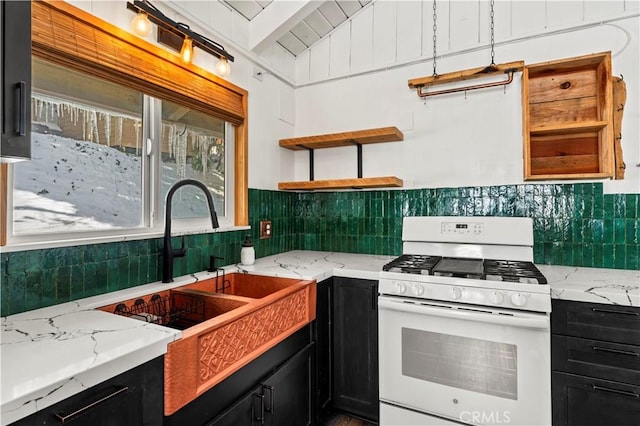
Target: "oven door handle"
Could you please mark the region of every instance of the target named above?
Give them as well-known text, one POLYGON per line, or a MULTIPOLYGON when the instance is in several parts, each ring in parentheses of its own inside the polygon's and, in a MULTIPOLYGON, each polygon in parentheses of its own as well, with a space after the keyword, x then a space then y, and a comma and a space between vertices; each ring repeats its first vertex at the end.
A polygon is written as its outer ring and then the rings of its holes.
POLYGON ((378 307, 382 310, 388 310, 447 318, 478 322, 482 322, 523 328, 542 329, 550 330, 550 321, 548 316, 539 314, 532 314, 525 316, 502 315, 489 312, 484 312, 480 309, 465 309, 431 306, 418 303, 398 301, 393 301, 380 297, 378 301, 378 307))

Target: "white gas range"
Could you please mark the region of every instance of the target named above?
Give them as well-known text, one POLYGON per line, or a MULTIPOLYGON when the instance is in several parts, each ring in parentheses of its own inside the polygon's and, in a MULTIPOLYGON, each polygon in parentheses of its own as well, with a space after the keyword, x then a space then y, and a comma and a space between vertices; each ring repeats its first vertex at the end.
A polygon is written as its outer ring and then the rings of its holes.
POLYGON ((545 278, 533 263, 533 226, 530 218, 474 217, 406 217, 403 223, 403 255, 387 264, 380 273, 379 294, 380 425, 550 425, 551 421, 550 362, 550 289, 545 278))

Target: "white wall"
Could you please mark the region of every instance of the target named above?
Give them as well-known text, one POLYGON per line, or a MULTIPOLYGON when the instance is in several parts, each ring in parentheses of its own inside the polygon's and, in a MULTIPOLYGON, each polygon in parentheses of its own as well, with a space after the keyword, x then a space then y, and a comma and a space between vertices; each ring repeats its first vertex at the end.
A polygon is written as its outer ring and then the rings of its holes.
MULTIPOLYGON (((523 183, 520 74, 507 89, 489 89, 430 98, 424 103, 407 86, 408 79, 432 75, 432 1, 399 1, 375 0, 307 51, 295 58, 276 45, 257 55, 248 52, 248 21, 219 2, 174 0, 154 3, 175 20, 183 20, 195 30, 220 42, 236 57, 229 80, 249 91, 249 187, 275 190, 279 181, 308 180, 308 154, 279 148, 280 138, 394 125, 405 133, 404 142, 364 146, 364 176, 395 175, 405 180, 405 188, 506 184, 523 183), (255 70, 273 70, 261 82, 253 77, 255 70)), ((624 114, 622 142, 628 170, 624 181, 605 181, 605 192, 640 193, 640 130, 638 105, 640 0, 576 1, 548 1, 496 0, 495 7, 496 63, 524 60, 528 64, 610 50, 613 54, 613 74, 623 74, 629 94, 624 114)), ((438 74, 486 65, 489 61, 489 0, 438 0, 438 74)), ((316 150, 315 179, 349 177, 356 176, 356 148, 316 150)), ((127 30, 133 13, 125 9, 125 0, 76 0, 70 2, 127 30)), ((200 53, 195 60, 198 65, 213 71, 214 58, 200 53)))
MULTIPOLYGON (((392 1, 376 0, 296 60, 296 119, 295 134, 299 136, 395 125, 405 133, 404 142, 364 146, 364 176, 394 175, 404 179, 406 188, 509 184, 523 183, 522 145, 521 74, 505 89, 497 88, 440 96, 423 100, 407 87, 407 80, 432 75, 432 1, 392 1)), ((613 74, 624 76, 628 93, 624 114, 622 143, 627 167, 625 181, 605 181, 605 192, 640 193, 640 140, 638 95, 639 67, 639 1, 517 1, 496 1, 495 10, 496 63, 523 60, 528 64, 611 50, 613 74)), ((489 65, 489 1, 440 1, 438 5, 438 74, 489 65)), ((356 148, 316 150, 315 179, 351 177, 356 175, 356 148)), ((294 180, 308 180, 308 153, 296 152, 294 180)))

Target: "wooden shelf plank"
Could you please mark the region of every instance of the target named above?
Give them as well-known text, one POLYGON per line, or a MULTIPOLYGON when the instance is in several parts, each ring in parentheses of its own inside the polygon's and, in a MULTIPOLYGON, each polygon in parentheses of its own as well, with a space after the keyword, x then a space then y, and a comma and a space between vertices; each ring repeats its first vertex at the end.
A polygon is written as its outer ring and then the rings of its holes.
POLYGON ((499 73, 503 74, 511 70, 516 71, 521 71, 524 67, 524 61, 515 61, 509 63, 494 65, 495 71, 487 72, 487 67, 481 67, 448 73, 435 76, 431 76, 412 79, 408 81, 408 85, 411 89, 426 86, 457 82, 477 78, 490 76, 499 73))
POLYGON ((569 123, 565 123, 553 125, 533 126, 530 127, 530 131, 531 135, 559 134, 563 134, 585 132, 596 132, 602 129, 608 125, 608 121, 580 121, 582 122, 569 123))
POLYGON ((529 77, 534 78, 543 75, 551 75, 563 72, 586 69, 595 69, 599 64, 608 60, 608 56, 610 56, 610 52, 601 52, 582 56, 550 61, 527 65, 529 72, 529 77))
POLYGON ((338 179, 291 182, 281 182, 277 185, 279 190, 315 190, 320 189, 324 190, 331 189, 378 188, 389 187, 403 187, 403 181, 395 176, 387 176, 385 177, 353 178, 345 179, 338 179))
POLYGON ((395 127, 384 127, 382 128, 368 129, 356 131, 328 134, 282 139, 278 142, 281 147, 293 150, 315 149, 328 148, 350 146, 354 144, 363 144, 380 143, 402 141, 404 136, 402 132, 395 127))

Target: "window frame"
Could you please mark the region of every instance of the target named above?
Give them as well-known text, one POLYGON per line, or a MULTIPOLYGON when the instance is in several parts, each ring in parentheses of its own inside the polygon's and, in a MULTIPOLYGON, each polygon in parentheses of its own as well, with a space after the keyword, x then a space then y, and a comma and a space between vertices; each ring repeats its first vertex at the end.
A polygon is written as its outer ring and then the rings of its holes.
MULTIPOLYGON (((248 92, 241 88, 195 65, 182 63, 177 56, 65 2, 46 0, 32 2, 32 54, 52 62, 141 91, 146 95, 178 103, 221 119, 234 126, 233 142, 234 150, 233 169, 234 182, 233 193, 234 216, 232 226, 219 229, 248 229, 248 92)), ((28 245, 45 246, 61 246, 82 243, 91 243, 156 237, 163 221, 156 206, 162 201, 152 198, 159 194, 151 194, 151 212, 146 212, 151 221, 146 228, 68 233, 58 240, 16 237, 7 235, 12 228, 12 208, 8 200, 8 189, 13 187, 11 166, 3 163, 0 168, 0 245, 19 249, 28 245)), ((197 226, 180 233, 192 233, 211 232, 197 226)), ((143 191, 148 191, 150 186, 144 185, 143 191)))

